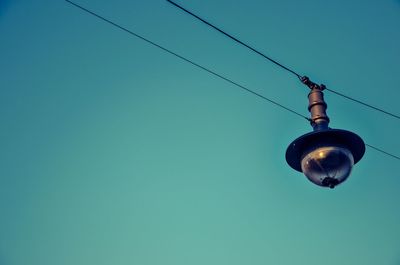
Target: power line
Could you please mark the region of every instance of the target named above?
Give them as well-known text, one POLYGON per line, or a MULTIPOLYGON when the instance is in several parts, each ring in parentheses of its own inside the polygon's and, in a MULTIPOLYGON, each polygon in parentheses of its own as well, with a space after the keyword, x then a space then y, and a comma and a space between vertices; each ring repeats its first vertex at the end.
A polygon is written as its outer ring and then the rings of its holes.
POLYGON ((343 94, 341 93, 328 88, 325 89, 335 94, 345 98, 352 101, 360 104, 375 110, 380 112, 398 119, 400 119, 400 116, 397 115, 384 110, 373 106, 361 101, 351 97, 343 94))
POLYGON ((65 1, 78 8, 106 22, 134 36, 168 53, 185 61, 186 62, 191 64, 211 74, 232 84, 242 89, 247 92, 257 96, 285 110, 305 119, 309 121, 311 119, 283 105, 252 90, 243 85, 242 85, 237 82, 230 79, 219 74, 214 71, 207 68, 168 49, 140 35, 110 20, 91 11, 86 8, 68 0, 65 1))
MULTIPOLYGON (((299 79, 301 80, 302 76, 293 70, 283 65, 277 61, 268 56, 249 45, 216 26, 197 15, 187 9, 176 3, 170 0, 165 0, 168 2, 178 8, 197 19, 208 26, 216 30, 234 41, 247 48, 271 62, 285 70, 295 75, 299 79)), ((400 120, 400 116, 372 105, 359 100, 334 90, 330 89, 325 89, 337 95, 345 98, 349 100, 382 113, 393 117, 400 120)))
MULTIPOLYGON (((69 0, 64 0, 74 6, 98 18, 103 21, 116 27, 146 42, 151 45, 160 49, 184 61, 189 63, 194 66, 203 70, 244 90, 245 91, 257 96, 297 116, 305 119, 309 121, 311 120, 309 118, 283 105, 260 94, 230 79, 219 74, 214 71, 207 68, 168 49, 140 35, 100 15, 69 0)), ((368 144, 365 145, 381 153, 396 159, 400 161, 400 157, 392 154, 381 149, 368 144)))
POLYGON ((386 155, 396 159, 399 160, 400 160, 400 157, 387 152, 374 146, 368 144, 364 144, 370 148, 382 153, 386 155))
POLYGON ((241 41, 235 37, 231 35, 217 27, 205 20, 188 10, 174 2, 170 0, 165 0, 167 1, 173 5, 184 11, 194 17, 211 27, 238 43, 244 46, 273 63, 298 77, 300 79, 302 76, 294 71, 278 62, 270 57, 259 51, 253 48, 249 45, 241 41))

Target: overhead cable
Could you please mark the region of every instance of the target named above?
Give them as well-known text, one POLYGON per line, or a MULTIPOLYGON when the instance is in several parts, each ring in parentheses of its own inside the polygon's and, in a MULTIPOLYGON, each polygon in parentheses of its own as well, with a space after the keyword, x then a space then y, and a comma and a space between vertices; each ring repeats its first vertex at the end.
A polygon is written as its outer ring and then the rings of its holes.
MULTIPOLYGON (((218 27, 197 15, 187 9, 176 3, 170 0, 165 0, 168 2, 188 14, 210 27, 216 30, 227 37, 245 47, 252 51, 285 70, 291 73, 301 80, 303 76, 294 71, 268 56, 258 50, 235 37, 218 27)), ((390 116, 400 120, 400 116, 392 113, 381 108, 376 107, 362 101, 346 95, 340 92, 327 88, 325 89, 337 95, 364 106, 374 110, 390 116)))
POLYGON ((281 104, 276 101, 266 97, 261 94, 250 89, 243 85, 239 84, 239 83, 221 75, 212 70, 209 69, 199 64, 176 53, 142 36, 110 20, 91 11, 86 8, 71 1, 65 0, 65 1, 86 12, 114 26, 156 47, 195 66, 205 71, 238 87, 242 89, 247 92, 257 96, 285 110, 305 119, 309 121, 309 118, 281 104))
POLYGON ((374 146, 370 145, 366 143, 365 145, 370 148, 382 153, 386 155, 396 159, 399 160, 400 160, 400 157, 387 152, 374 146))
POLYGON ((244 46, 273 63, 298 77, 300 79, 302 76, 291 69, 283 65, 270 57, 259 51, 255 49, 249 45, 243 42, 219 28, 200 17, 188 10, 174 2, 170 0, 165 0, 167 1, 173 5, 184 11, 202 22, 218 31, 236 42, 244 46))

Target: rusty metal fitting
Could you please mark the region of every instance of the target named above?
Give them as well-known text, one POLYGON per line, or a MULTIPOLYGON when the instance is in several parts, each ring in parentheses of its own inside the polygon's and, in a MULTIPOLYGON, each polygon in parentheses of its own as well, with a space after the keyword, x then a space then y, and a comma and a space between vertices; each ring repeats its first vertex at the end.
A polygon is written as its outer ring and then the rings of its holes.
POLYGON ((311 89, 312 90, 313 90, 317 89, 322 91, 326 89, 326 86, 322 84, 320 85, 317 84, 311 81, 307 76, 304 76, 300 78, 301 82, 311 89))
POLYGON ((312 89, 308 96, 309 100, 309 102, 308 109, 311 114, 311 122, 310 120, 311 125, 314 129, 315 130, 327 129, 329 124, 330 120, 326 113, 327 105, 324 99, 322 90, 318 89, 312 89))

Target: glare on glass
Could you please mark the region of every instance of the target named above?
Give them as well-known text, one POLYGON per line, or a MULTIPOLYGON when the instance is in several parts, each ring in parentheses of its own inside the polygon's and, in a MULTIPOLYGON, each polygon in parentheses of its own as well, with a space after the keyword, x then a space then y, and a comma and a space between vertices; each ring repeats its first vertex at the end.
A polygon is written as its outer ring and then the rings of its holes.
POLYGON ((301 161, 301 167, 303 172, 309 180, 318 185, 332 188, 344 181, 350 174, 355 161, 352 154, 348 149, 341 147, 331 146, 329 147, 321 147, 311 151, 304 156, 301 161))

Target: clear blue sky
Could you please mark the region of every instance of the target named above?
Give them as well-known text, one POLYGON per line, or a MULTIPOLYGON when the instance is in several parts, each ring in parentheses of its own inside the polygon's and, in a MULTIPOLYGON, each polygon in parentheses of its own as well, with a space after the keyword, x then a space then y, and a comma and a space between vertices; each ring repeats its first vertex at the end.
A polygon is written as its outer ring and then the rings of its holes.
MULTIPOLYGON (((307 122, 233 86, 82 12, 63 1, 1 0, 0 8, 0 265, 86 265, 90 264, 187 265, 259 265, 263 264, 286 265, 302 264, 313 265, 361 264, 366 265, 400 265, 400 162, 369 149, 348 180, 333 190, 317 187, 287 165, 284 156, 287 145, 295 138, 311 129, 307 122)), ((179 1, 190 9, 292 68, 329 87, 399 114, 400 54, 400 0, 281 1, 203 1, 179 1)), ((158 43, 292 108, 307 116, 307 90, 292 76, 201 24, 162 0, 142 1, 121 0, 109 1, 79 0, 81 4, 158 43)), ((368 143, 400 156, 400 121, 354 104, 327 92, 326 97, 332 127, 355 131, 368 143)))

